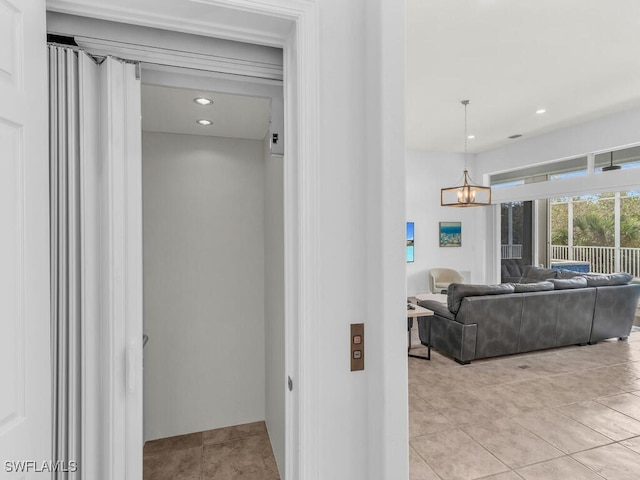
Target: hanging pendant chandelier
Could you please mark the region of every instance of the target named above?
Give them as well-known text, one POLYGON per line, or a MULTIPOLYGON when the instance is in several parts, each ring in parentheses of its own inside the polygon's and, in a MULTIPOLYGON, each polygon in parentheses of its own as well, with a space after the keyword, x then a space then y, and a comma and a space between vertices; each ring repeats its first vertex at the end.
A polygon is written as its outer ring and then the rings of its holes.
POLYGON ((467 131, 467 108, 469 100, 460 101, 465 109, 465 151, 464 155, 465 161, 465 166, 463 174, 462 183, 456 186, 441 189, 441 206, 467 207, 478 206, 486 206, 491 204, 491 188, 475 184, 469 175, 467 167, 467 142, 468 138, 467 131))

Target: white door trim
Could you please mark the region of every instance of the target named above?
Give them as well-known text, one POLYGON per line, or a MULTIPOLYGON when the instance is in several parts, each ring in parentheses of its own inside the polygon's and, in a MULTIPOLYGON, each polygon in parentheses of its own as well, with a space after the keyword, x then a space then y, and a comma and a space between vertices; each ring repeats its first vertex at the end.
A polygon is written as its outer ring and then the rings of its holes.
MULTIPOLYGON (((314 480, 318 478, 319 447, 318 442, 318 362, 317 345, 319 265, 317 240, 319 236, 318 165, 318 148, 319 128, 317 119, 319 54, 317 4, 315 0, 190 0, 232 10, 240 18, 245 12, 290 21, 291 28, 285 33, 265 22, 265 30, 246 30, 239 25, 210 23, 205 25, 198 19, 180 23, 180 30, 241 41, 282 47, 284 51, 285 147, 286 156, 284 165, 285 275, 285 369, 294 382, 293 392, 287 394, 285 405, 287 422, 286 433, 284 479, 314 480)), ((122 11, 105 5, 81 0, 49 0, 47 8, 59 12, 162 28, 175 29, 177 20, 138 11, 122 11)), ((117 220, 128 229, 131 225, 125 225, 126 219, 117 220)), ((128 261, 141 264, 142 257, 128 261)), ((126 230, 125 235, 135 233, 126 230)), ((283 389, 287 381, 283 377, 283 389)))

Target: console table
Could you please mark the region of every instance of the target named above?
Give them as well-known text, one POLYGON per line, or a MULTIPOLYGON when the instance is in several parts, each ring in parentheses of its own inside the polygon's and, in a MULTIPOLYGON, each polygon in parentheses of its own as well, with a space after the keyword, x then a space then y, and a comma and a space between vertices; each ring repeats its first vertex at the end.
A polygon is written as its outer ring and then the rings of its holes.
POLYGON ((416 318, 428 317, 429 339, 431 336, 431 318, 434 314, 434 312, 415 304, 408 304, 407 312, 408 328, 408 357, 430 360, 431 352, 431 346, 430 341, 427 345, 427 357, 410 353, 411 351, 411 330, 413 326, 413 319, 416 318))

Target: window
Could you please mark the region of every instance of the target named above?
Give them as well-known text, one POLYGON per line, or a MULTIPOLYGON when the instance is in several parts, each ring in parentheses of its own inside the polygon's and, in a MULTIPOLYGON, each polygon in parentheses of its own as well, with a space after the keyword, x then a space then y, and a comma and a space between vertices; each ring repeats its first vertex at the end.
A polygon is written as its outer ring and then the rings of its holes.
POLYGON ((587 263, 591 272, 608 273, 624 271, 640 278, 640 191, 628 191, 552 199, 550 211, 551 264, 569 261, 587 263))
POLYGON ((604 167, 612 166, 619 166, 621 169, 634 168, 640 167, 640 145, 632 147, 609 152, 602 153, 595 155, 594 173, 602 173, 604 167))
MULTIPOLYGON (((492 188, 502 188, 547 181, 552 181, 589 175, 588 156, 581 156, 574 158, 534 165, 523 168, 491 175, 490 182, 492 188)), ((636 168, 640 167, 640 145, 627 148, 598 153, 594 155, 594 174, 601 174, 604 168, 613 166, 622 169, 636 168)))
POLYGON ((498 188, 554 180, 576 176, 585 175, 588 173, 587 168, 588 164, 586 156, 585 156, 554 162, 535 165, 520 169, 498 174, 491 175, 491 186, 498 188))

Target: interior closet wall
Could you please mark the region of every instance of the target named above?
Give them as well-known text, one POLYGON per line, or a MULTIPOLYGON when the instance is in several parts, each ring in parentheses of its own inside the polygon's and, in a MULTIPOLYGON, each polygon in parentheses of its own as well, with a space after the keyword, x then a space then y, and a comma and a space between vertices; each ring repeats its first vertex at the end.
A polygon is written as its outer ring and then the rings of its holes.
POLYGON ((285 299, 284 280, 284 158, 270 155, 269 142, 268 138, 264 141, 265 181, 264 186, 265 196, 264 207, 265 229, 265 241, 264 245, 265 255, 265 328, 266 422, 273 450, 280 472, 284 472, 285 448, 285 320, 284 303, 285 299))
POLYGON ((144 328, 150 339, 144 351, 145 405, 145 440, 155 439, 265 419, 264 227, 264 154, 262 141, 143 132, 144 328))

